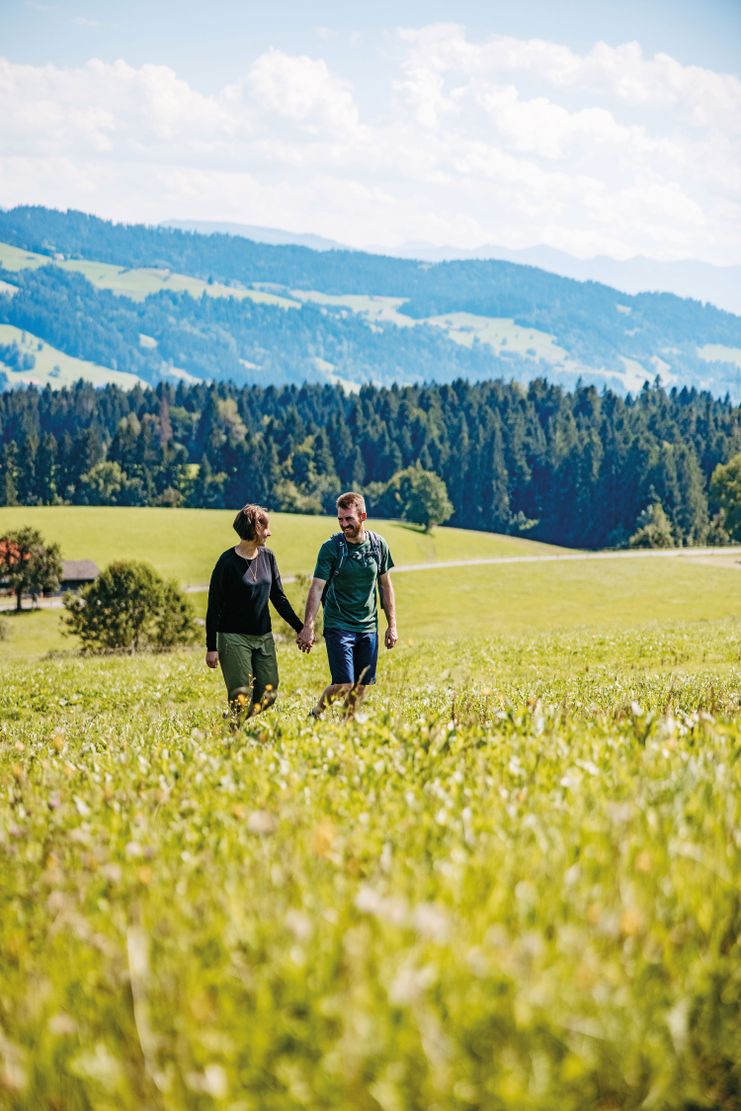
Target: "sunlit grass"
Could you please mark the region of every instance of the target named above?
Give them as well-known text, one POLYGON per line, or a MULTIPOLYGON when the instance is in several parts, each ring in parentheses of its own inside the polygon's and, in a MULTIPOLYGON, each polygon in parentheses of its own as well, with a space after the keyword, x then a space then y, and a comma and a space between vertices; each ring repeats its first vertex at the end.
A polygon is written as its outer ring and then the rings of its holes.
POLYGON ((467 647, 432 638, 382 654, 378 687, 350 725, 335 711, 316 727, 305 714, 327 671, 322 651, 303 657, 287 641, 279 646, 282 692, 275 708, 235 739, 223 728, 223 684, 195 651, 171 656, 8 664, 0 691, 0 966, 0 1092, 9 1107, 74 1109, 92 1107, 445 1108, 734 1107, 737 1101, 738 873, 739 630, 735 622, 665 628, 489 638, 467 647))
MULTIPOLYGON (((236 510, 225 510, 54 506, 50 507, 0 507, 0 533, 29 524, 39 529, 47 539, 60 543, 63 559, 92 559, 102 567, 114 559, 132 558, 149 560, 162 575, 175 577, 182 585, 206 583, 219 554, 238 540, 231 526, 236 510)), ((564 549, 517 538, 467 530, 440 528, 429 534, 400 522, 370 520, 369 525, 387 537, 396 564, 424 563, 441 560, 559 552, 564 549)), ((312 573, 317 548, 338 528, 336 518, 274 513, 271 517, 272 536, 268 545, 276 552, 282 574, 312 573)))

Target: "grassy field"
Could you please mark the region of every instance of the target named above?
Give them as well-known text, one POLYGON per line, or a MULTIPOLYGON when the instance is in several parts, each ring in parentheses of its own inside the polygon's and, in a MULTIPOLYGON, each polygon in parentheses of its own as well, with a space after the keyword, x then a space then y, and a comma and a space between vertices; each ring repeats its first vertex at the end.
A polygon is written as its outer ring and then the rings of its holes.
MULTIPOLYGON (((691 555, 666 559, 651 557, 532 562, 462 567, 433 567, 436 562, 454 559, 531 557, 558 554, 563 550, 516 538, 441 528, 428 535, 397 522, 374 522, 388 539, 397 565, 431 563, 432 570, 398 573, 394 576, 401 635, 413 643, 437 638, 459 639, 580 629, 613 632, 643 626, 649 630, 667 623, 712 622, 726 617, 741 621, 741 554, 691 555)), ((145 559, 183 585, 206 585, 216 557, 234 538, 228 511, 106 508, 102 507, 0 508, 0 533, 29 523, 60 544, 64 558, 92 558, 101 568, 117 557, 145 559)), ((0 659, 30 658, 52 652, 73 652, 75 643, 63 635, 59 610, 2 614, 6 637, 0 641, 0 659)), ((274 535, 271 540, 284 576, 311 575, 315 550, 335 526, 331 519, 275 513, 271 519, 274 535)), ((306 582, 287 585, 287 591, 299 613, 305 601, 306 582)), ((204 617, 207 597, 204 591, 189 594, 198 616, 204 617)))
POLYGON ((323 654, 303 657, 286 642, 279 647, 283 689, 276 708, 236 739, 223 729, 221 682, 196 651, 162 657, 10 663, 0 687, 0 1104, 13 1109, 161 1108, 382 1109, 731 1108, 738 1107, 739 892, 739 624, 729 620, 614 632, 530 633, 472 640, 463 653, 447 642, 404 643, 381 659, 381 685, 352 724, 335 714, 316 726, 305 713, 325 674, 323 654))
MULTIPOLYGON (((63 506, 57 507, 0 507, 0 533, 28 524, 39 529, 48 540, 60 543, 64 559, 91 558, 101 566, 121 556, 148 560, 163 574, 176 578, 183 585, 207 582, 218 555, 237 540, 231 526, 235 513, 227 510, 178 510, 154 508, 80 507, 63 506)), ((429 535, 399 522, 371 521, 370 525, 387 537, 395 562, 400 565, 469 558, 556 553, 564 549, 506 536, 463 530, 440 528, 429 535)), ((338 528, 335 518, 272 513, 270 547, 276 552, 282 575, 310 574, 319 545, 338 528)))
MULTIPOLYGON (((276 619, 282 688, 275 708, 234 737, 225 727, 222 678, 204 666, 202 647, 163 656, 82 658, 60 634, 58 609, 5 616, 0 711, 0 1106, 15 1109, 322 1109, 518 1109, 735 1108, 741 1096, 736 1019, 741 991, 739 868, 741 669, 741 596, 738 559, 732 556, 527 562, 460 568, 434 567, 445 559, 553 553, 528 541, 441 529, 430 537, 392 522, 379 522, 399 563, 431 562, 432 570, 396 574, 401 642, 380 660, 378 684, 352 723, 336 707, 318 724, 306 715, 327 676, 323 647, 301 656, 276 619)), ((0 530, 33 523, 74 558, 144 557, 185 583, 206 579, 216 554, 232 541, 229 512, 60 508, 0 510, 0 530)), ((333 527, 332 520, 274 515, 275 547, 285 574, 310 571, 311 553, 333 527)), ((300 606, 305 582, 287 587, 300 606)))

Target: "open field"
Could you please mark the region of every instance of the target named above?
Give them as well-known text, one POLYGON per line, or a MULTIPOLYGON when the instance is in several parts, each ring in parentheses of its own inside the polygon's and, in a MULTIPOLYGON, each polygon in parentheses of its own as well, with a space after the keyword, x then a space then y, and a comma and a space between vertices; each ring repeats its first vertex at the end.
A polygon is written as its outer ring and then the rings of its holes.
MULTIPOLYGON (((278 704, 235 738, 224 728, 222 678, 204 666, 202 647, 165 656, 81 658, 60 634, 58 609, 2 616, 10 638, 1 642, 0 729, 0 1103, 14 1109, 294 1109, 521 1108, 525 1111, 581 1111, 585 1108, 735 1108, 741 1095, 736 1018, 741 989, 739 869, 741 664, 741 582, 736 555, 591 559, 445 568, 444 560, 554 553, 528 541, 441 529, 429 537, 394 522, 379 522, 399 563, 431 563, 395 577, 402 641, 380 660, 379 684, 351 724, 335 708, 317 725, 306 714, 327 676, 323 647, 303 657, 275 619, 282 682, 278 704)), ((70 557, 144 556, 182 582, 207 578, 215 555, 231 541, 230 512, 59 508, 0 510, 0 530, 34 523, 70 557)), ((274 515, 275 547, 286 574, 310 571, 311 553, 334 526, 330 519, 274 515)), ((287 591, 300 606, 306 584, 294 581, 287 591)), ((191 596, 203 614, 205 595, 191 596)))
MULTIPOLYGON (((401 636, 413 642, 441 637, 463 640, 491 635, 561 632, 575 629, 602 630, 610 634, 641 625, 648 630, 680 622, 712 622, 726 617, 741 621, 741 553, 694 554, 689 550, 674 557, 657 558, 649 554, 560 561, 545 557, 570 552, 512 537, 439 528, 430 536, 397 522, 373 522, 389 541, 395 559, 399 566, 429 564, 431 569, 394 575, 401 636), (524 558, 529 562, 460 567, 434 566, 449 559, 524 558)), ((102 567, 117 557, 147 559, 163 575, 176 578, 182 585, 207 583, 215 558, 233 539, 230 511, 69 507, 18 508, 0 508, 0 532, 29 523, 60 543, 64 558, 92 558, 102 567)), ((63 635, 59 610, 44 609, 33 612, 1 614, 8 635, 0 643, 0 659, 30 658, 52 652, 72 652, 76 643, 63 635)), ((270 539, 284 576, 310 576, 316 549, 335 527, 333 519, 275 513, 270 519, 275 535, 270 539)), ((306 582, 287 583, 287 591, 299 613, 305 601, 306 582)), ((204 617, 207 597, 203 591, 189 595, 198 615, 204 617)))
MULTIPOLYGON (((237 539, 231 527, 235 512, 222 510, 59 506, 55 507, 0 507, 0 533, 28 524, 39 529, 47 540, 60 542, 63 559, 91 558, 102 567, 117 557, 147 559, 163 574, 177 579, 182 585, 206 583, 218 555, 237 539)), ((402 522, 368 521, 388 539, 395 562, 401 565, 461 559, 560 552, 565 549, 511 537, 464 530, 440 528, 428 535, 402 522)), ((337 529, 336 518, 276 513, 271 515, 272 537, 268 545, 275 551, 283 575, 311 574, 318 546, 337 529)))
POLYGON ((737 1007, 741 986, 739 951, 739 622, 722 621, 633 630, 490 637, 459 648, 430 638, 383 655, 379 686, 355 722, 307 722, 306 709, 325 676, 322 652, 304 658, 287 643, 279 647, 283 689, 277 707, 236 740, 223 728, 221 680, 203 666, 200 654, 7 665, 0 691, 0 1030, 0 1089, 3 1107, 74 1110, 86 1108, 445 1109, 736 1108, 739 1097, 737 1007))

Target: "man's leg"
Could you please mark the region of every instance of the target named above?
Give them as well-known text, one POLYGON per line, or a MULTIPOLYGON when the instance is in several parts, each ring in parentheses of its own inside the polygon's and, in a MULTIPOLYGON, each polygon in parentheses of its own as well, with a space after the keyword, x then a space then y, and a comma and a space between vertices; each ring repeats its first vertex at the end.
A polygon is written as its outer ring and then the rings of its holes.
POLYGON ((368 685, 375 684, 378 652, 378 637, 376 632, 356 634, 353 645, 353 668, 354 682, 345 699, 345 705, 347 716, 352 717, 364 696, 368 685))
POLYGON ((331 676, 331 682, 323 691, 317 703, 310 712, 312 717, 319 718, 328 705, 336 699, 345 696, 351 691, 354 684, 353 657, 353 642, 354 634, 339 630, 325 630, 324 635, 331 676))
POLYGON ((353 683, 345 683, 341 684, 329 684, 322 693, 315 707, 310 711, 311 715, 316 718, 320 717, 326 707, 338 698, 344 695, 349 695, 353 688, 353 683))
POLYGON ((348 692, 344 704, 345 711, 347 719, 353 717, 364 696, 366 689, 365 684, 354 684, 348 692))

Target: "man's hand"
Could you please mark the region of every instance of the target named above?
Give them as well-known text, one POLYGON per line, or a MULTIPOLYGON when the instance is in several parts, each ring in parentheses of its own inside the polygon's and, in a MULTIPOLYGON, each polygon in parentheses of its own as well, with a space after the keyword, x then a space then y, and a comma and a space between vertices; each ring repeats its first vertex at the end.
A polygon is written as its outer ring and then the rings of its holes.
POLYGON ((300 650, 309 653, 315 641, 315 638, 313 625, 305 624, 302 629, 297 635, 296 642, 300 650))
POLYGON ((386 629, 385 636, 385 647, 388 649, 392 649, 398 641, 398 634, 395 626, 391 625, 386 629))
POLYGON ((218 651, 214 650, 209 650, 206 654, 205 659, 206 665, 210 668, 217 668, 219 659, 218 651))

